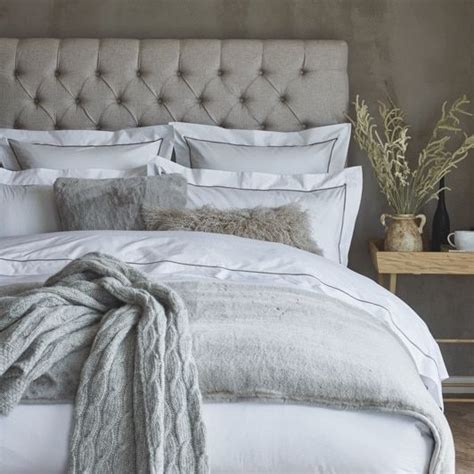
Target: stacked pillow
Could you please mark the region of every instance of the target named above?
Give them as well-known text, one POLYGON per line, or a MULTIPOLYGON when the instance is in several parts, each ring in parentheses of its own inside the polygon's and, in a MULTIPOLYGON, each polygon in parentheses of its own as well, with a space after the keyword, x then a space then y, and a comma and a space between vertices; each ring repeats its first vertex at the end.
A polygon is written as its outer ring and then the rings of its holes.
POLYGON ((56 179, 65 176, 73 176, 98 179, 111 178, 123 178, 135 176, 146 176, 146 166, 134 169, 121 171, 111 170, 58 170, 36 169, 16 172, 0 169, 0 223, 0 237, 43 233, 59 231, 61 228, 54 195, 53 185, 56 179))
POLYGON ((347 258, 361 196, 362 176, 360 168, 345 168, 350 136, 350 124, 341 124, 289 133, 245 130, 231 130, 196 124, 173 123, 168 126, 148 127, 115 132, 79 131, 37 132, 0 129, 0 159, 9 171, 0 169, 0 217, 6 224, 0 230, 0 236, 68 230, 135 229, 182 230, 228 233, 245 237, 277 241, 317 253, 343 264, 347 264, 347 258), (173 147, 177 163, 170 162, 173 147))
MULTIPOLYGON (((292 206, 293 212, 303 212, 308 222, 309 237, 324 257, 347 266, 348 255, 360 203, 362 190, 362 172, 360 167, 345 169, 350 138, 350 124, 341 124, 315 128, 298 132, 280 132, 245 130, 231 130, 218 127, 185 123, 172 123, 174 130, 174 149, 177 163, 159 159, 149 166, 149 174, 179 173, 186 178, 188 185, 187 209, 196 209, 196 216, 200 213, 202 207, 210 205, 219 210, 233 212, 236 208, 245 211, 259 207, 268 209, 281 206, 292 206)), ((177 222, 174 228, 183 228, 183 222, 177 222)), ((207 227, 200 225, 199 230, 211 229, 213 224, 207 227)))
POLYGON ((295 204, 309 216, 311 237, 321 250, 322 255, 338 263, 347 264, 348 254, 361 198, 362 171, 360 167, 353 167, 334 174, 312 174, 284 175, 254 172, 232 172, 202 169, 190 169, 173 162, 158 158, 154 163, 149 165, 149 174, 179 174, 185 177, 188 185, 187 196, 187 208, 198 209, 209 204, 220 210, 231 209, 245 209, 257 207, 271 207, 295 204))
MULTIPOLYGON (((82 206, 77 207, 97 216, 100 208, 104 216, 97 220, 97 228, 108 228, 108 224, 121 225, 122 230, 143 228, 144 224, 135 218, 136 199, 154 196, 156 205, 166 205, 166 201, 177 206, 184 206, 186 197, 185 180, 179 176, 165 179, 147 178, 147 164, 157 158, 158 152, 171 159, 173 130, 168 125, 124 130, 113 132, 78 130, 72 131, 50 131, 0 130, 0 159, 5 169, 0 169, 0 223, 0 237, 68 230, 70 220, 64 215, 67 211, 65 200, 60 199, 61 206, 57 205, 53 185, 58 180, 67 179, 84 180, 95 183, 97 188, 102 188, 107 181, 110 195, 115 192, 115 199, 104 200, 105 192, 96 200, 90 186, 87 190, 89 197, 76 192, 76 198, 81 200, 82 206), (151 190, 157 187, 167 192, 156 191, 154 195, 151 190), (134 199, 123 197, 133 195, 134 199), (109 218, 104 217, 108 212, 109 218)), ((91 225, 91 219, 82 215, 86 224, 91 225)))
POLYGON ((25 172, 19 172, 15 175, 5 170, 0 170, 0 237, 34 234, 67 230, 139 230, 145 228, 141 215, 141 208, 143 204, 165 207, 184 207, 186 203, 186 181, 182 176, 176 175, 150 177, 146 176, 146 168, 140 168, 122 171, 112 170, 35 170, 38 180, 34 179, 35 173, 28 172, 28 176, 20 176, 25 172))
POLYGON ((158 155, 167 158, 171 158, 173 147, 173 128, 167 125, 113 131, 77 130, 45 131, 34 131, 10 129, 0 129, 0 161, 7 170, 20 170, 34 168, 65 169, 70 168, 92 168, 124 170, 144 165, 158 155))

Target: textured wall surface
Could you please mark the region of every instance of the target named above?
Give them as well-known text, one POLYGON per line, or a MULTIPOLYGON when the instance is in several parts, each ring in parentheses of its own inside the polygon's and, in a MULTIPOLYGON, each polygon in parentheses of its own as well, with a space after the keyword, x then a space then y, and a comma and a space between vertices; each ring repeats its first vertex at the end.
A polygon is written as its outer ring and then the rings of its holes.
MULTIPOLYGON (((71 37, 201 38, 294 38, 345 39, 349 45, 349 73, 352 97, 358 92, 372 104, 389 93, 406 111, 411 128, 413 156, 426 140, 438 115, 441 102, 466 93, 474 100, 474 0, 60 0, 0 0, 0 35, 20 37, 44 36, 71 37)), ((401 277, 399 294, 420 313, 436 336, 451 337, 474 337, 474 277, 430 277, 401 277)), ((367 238, 383 234, 378 220, 380 213, 386 209, 366 159, 353 144, 350 154, 350 163, 364 165, 365 187, 362 206, 351 256, 351 268, 372 276, 367 247, 367 238)), ((474 155, 447 180, 452 190, 447 197, 453 230, 474 227, 474 155)), ((468 347, 450 348, 444 346, 443 351, 451 373, 461 375, 474 375, 474 350, 468 347)), ((430 219, 434 210, 430 206, 426 211, 430 219)), ((474 131, 474 121, 470 119, 467 125, 474 131)))

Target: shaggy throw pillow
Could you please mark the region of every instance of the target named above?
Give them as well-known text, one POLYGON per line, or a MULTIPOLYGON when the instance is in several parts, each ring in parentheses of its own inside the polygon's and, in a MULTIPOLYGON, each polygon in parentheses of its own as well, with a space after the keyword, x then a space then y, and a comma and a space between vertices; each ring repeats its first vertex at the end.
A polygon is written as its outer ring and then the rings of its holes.
POLYGON ((159 176, 110 179, 92 179, 58 178, 54 184, 54 191, 56 204, 62 229, 67 231, 80 230, 143 230, 145 226, 141 211, 143 206, 155 206, 176 208, 185 206, 187 197, 187 188, 185 178, 177 174, 159 176))
POLYGON ((178 230, 197 231, 227 234, 254 239, 281 243, 296 247, 313 253, 320 254, 320 250, 311 237, 310 225, 307 213, 293 204, 272 208, 259 207, 247 209, 241 209, 219 210, 209 206, 193 209, 166 209, 143 206, 143 218, 147 230, 178 230))

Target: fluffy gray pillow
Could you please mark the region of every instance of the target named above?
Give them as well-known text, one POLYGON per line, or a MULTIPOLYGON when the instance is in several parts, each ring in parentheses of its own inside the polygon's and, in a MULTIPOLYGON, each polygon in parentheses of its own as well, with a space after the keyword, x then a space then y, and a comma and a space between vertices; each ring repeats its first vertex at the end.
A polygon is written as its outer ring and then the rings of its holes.
POLYGON ((185 178, 177 174, 171 174, 149 177, 139 177, 112 179, 90 179, 60 178, 55 181, 54 188, 56 204, 62 229, 67 231, 78 230, 143 230, 145 226, 141 213, 142 206, 151 206, 179 208, 185 206, 187 197, 187 186, 185 178))
POLYGON ((259 207, 248 209, 241 209, 219 210, 209 206, 193 209, 162 209, 154 207, 143 206, 143 217, 147 230, 180 230, 197 231, 228 234, 259 240, 278 242, 299 248, 313 253, 320 254, 320 250, 311 237, 310 225, 307 213, 294 204, 271 208, 259 207))

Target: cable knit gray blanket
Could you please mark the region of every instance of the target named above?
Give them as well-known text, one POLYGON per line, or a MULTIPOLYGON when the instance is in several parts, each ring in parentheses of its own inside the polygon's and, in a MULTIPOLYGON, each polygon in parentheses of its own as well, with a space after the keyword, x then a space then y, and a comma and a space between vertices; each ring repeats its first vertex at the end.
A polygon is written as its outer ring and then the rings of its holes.
POLYGON ((69 473, 160 473, 164 472, 199 473, 208 472, 204 429, 196 368, 192 355, 187 313, 182 300, 169 288, 149 281, 142 275, 118 260, 99 254, 90 254, 74 261, 46 282, 45 287, 29 291, 20 296, 0 299, 0 414, 7 414, 19 401, 30 383, 47 372, 55 363, 82 348, 87 350, 75 399, 74 426, 70 441, 69 473))
POLYGON ((190 472, 206 469, 205 446, 195 368, 191 352, 185 306, 188 312, 193 354, 199 376, 199 386, 203 397, 210 400, 234 401, 247 398, 321 405, 345 409, 372 410, 409 415, 420 420, 430 429, 435 442, 430 465, 430 473, 454 473, 454 450, 451 432, 444 416, 424 386, 409 354, 390 328, 367 313, 333 298, 303 290, 202 280, 156 285, 118 261, 102 256, 90 255, 73 263, 47 282, 48 287, 28 292, 18 297, 0 298, 0 343, 4 349, 0 362, 0 411, 7 412, 21 398, 31 401, 72 400, 77 390, 75 424, 71 445, 72 465, 78 473, 87 461, 81 454, 92 451, 96 462, 112 463, 112 472, 171 472, 190 472), (158 423, 150 423, 145 407, 158 419, 158 423), (109 420, 116 420, 113 430, 109 430, 109 420), (132 397, 136 400, 133 408, 128 403, 132 397), (147 357, 154 351, 153 361, 147 357))

